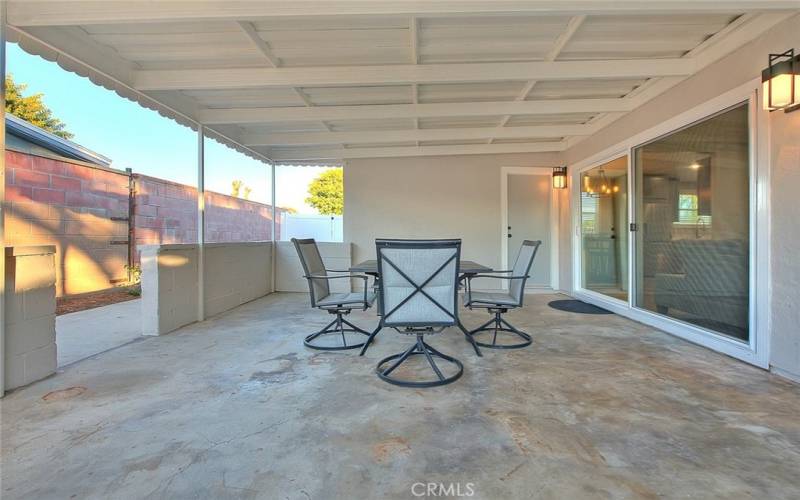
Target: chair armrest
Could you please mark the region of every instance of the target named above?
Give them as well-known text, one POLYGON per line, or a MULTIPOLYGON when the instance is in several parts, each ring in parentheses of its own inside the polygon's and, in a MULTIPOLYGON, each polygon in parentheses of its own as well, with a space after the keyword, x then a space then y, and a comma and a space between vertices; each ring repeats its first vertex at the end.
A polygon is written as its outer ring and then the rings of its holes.
POLYGON ((523 279, 530 278, 530 276, 499 276, 488 274, 478 274, 474 275, 468 276, 468 280, 475 278, 490 278, 508 280, 523 279))
POLYGON ((357 278, 365 280, 365 281, 369 279, 369 276, 365 275, 357 274, 352 274, 348 275, 339 275, 335 276, 319 275, 305 275, 304 278, 309 279, 324 279, 328 280, 332 279, 353 278, 357 278))
POLYGON ((305 275, 304 277, 309 280, 320 279, 328 280, 335 279, 341 279, 345 278, 352 279, 362 279, 364 282, 364 296, 363 298, 364 308, 365 311, 368 307, 368 285, 369 276, 361 274, 350 274, 346 275, 331 276, 323 275, 305 275))

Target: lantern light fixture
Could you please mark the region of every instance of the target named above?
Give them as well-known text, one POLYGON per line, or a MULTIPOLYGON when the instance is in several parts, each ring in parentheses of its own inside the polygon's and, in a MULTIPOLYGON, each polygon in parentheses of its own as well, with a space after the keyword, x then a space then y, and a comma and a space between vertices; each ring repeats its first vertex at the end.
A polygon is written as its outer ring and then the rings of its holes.
POLYGON ((769 66, 762 71, 763 104, 765 109, 771 111, 782 110, 786 113, 800 109, 800 55, 795 55, 794 49, 790 49, 785 52, 778 54, 769 54, 769 66))
POLYGON ((553 188, 556 189, 565 189, 567 186, 567 167, 563 166, 553 168, 552 180, 553 188))

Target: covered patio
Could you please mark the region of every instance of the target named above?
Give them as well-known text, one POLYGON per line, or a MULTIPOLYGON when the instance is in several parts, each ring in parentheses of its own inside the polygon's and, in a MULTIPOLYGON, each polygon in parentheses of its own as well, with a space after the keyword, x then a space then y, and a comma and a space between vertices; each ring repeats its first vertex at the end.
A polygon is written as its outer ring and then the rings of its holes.
MULTIPOLYGON (((56 369, 53 248, 7 247, 2 302, 2 494, 4 498, 686 498, 796 498, 800 493, 800 335, 798 241, 800 153, 800 55, 800 7, 796 0, 666 1, 300 1, 27 2, 11 0, 1 6, 4 47, 8 40, 197 132, 196 241, 141 246, 141 338, 56 369), (322 269, 361 274, 377 265, 376 239, 457 239, 455 262, 470 262, 487 274, 511 270, 510 279, 522 279, 519 305, 501 313, 533 342, 518 349, 473 348, 454 324, 429 337, 432 344, 463 363, 463 376, 445 387, 413 388, 390 385, 376 375, 378 360, 407 349, 407 338, 386 327, 362 357, 357 350, 317 351, 302 342, 332 319, 316 305, 310 271, 276 229, 276 168, 291 165, 343 166, 344 175, 343 241, 318 242, 322 269), (211 138, 262 162, 271 177, 272 214, 269 240, 209 241, 204 143, 211 138), (555 310, 551 302, 570 299, 609 311, 608 315, 555 310), (515 257, 537 241, 528 271, 514 272, 515 257)), ((337 279, 327 293, 364 295, 364 304, 346 318, 369 332, 386 316, 374 272, 366 279, 337 279)), ((459 282, 452 315, 469 330, 489 320, 485 311, 464 306, 472 289, 459 282)), ((473 289, 488 296, 513 293, 501 280, 476 279, 473 289)), ((0 192, 5 210, 17 210, 17 193, 0 192)), ((397 369, 411 379, 422 363, 397 369)))

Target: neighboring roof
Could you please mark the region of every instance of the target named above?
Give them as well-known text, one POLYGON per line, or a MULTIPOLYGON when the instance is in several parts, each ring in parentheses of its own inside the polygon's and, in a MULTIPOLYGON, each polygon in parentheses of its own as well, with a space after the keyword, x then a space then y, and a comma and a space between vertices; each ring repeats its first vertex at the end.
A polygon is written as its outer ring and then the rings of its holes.
POLYGON ((62 138, 11 114, 7 112, 6 117, 6 129, 7 133, 51 151, 61 156, 106 167, 109 167, 112 161, 111 159, 88 149, 72 141, 62 138))

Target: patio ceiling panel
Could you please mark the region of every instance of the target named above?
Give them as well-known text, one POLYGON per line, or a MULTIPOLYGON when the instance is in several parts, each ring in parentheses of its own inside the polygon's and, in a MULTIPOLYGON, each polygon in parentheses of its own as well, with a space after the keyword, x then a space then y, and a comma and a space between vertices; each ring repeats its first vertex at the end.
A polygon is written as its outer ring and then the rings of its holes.
POLYGON ((735 13, 726 14, 706 14, 646 16, 589 16, 559 54, 558 60, 665 58, 674 58, 682 56, 731 23, 739 16, 735 13))
POLYGON ((491 116, 474 116, 456 117, 452 118, 448 117, 439 117, 419 119, 419 129, 426 129, 455 128, 482 128, 496 126, 503 117, 499 115, 491 116))
POLYGON ((566 113, 562 114, 528 115, 519 115, 511 117, 504 126, 510 127, 555 124, 583 124, 588 123, 598 114, 594 113, 566 113))
POLYGON ((409 130, 415 127, 414 119, 408 118, 404 119, 385 119, 363 120, 344 120, 326 121, 332 131, 337 132, 385 130, 409 130))
POLYGON ((629 0, 587 2, 535 1, 364 2, 293 1, 255 2, 177 1, 143 2, 25 2, 13 0, 7 5, 12 40, 20 40, 27 50, 58 61, 62 66, 191 127, 204 122, 208 133, 254 157, 302 161, 321 161, 363 157, 561 151, 754 38, 792 14, 797 2, 779 0, 678 2, 629 0))

